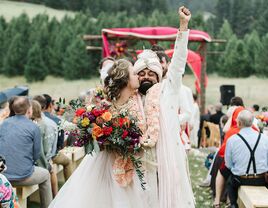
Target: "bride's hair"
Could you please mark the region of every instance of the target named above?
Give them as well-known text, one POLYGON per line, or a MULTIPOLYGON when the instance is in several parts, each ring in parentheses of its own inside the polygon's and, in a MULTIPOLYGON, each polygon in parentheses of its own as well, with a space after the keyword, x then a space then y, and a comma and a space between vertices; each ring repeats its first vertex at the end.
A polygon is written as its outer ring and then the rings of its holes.
POLYGON ((115 100, 119 98, 120 97, 120 93, 123 88, 127 86, 129 79, 129 67, 131 63, 129 61, 122 59, 120 59, 116 61, 112 67, 108 72, 108 76, 105 78, 104 83, 108 99, 113 100, 115 100))

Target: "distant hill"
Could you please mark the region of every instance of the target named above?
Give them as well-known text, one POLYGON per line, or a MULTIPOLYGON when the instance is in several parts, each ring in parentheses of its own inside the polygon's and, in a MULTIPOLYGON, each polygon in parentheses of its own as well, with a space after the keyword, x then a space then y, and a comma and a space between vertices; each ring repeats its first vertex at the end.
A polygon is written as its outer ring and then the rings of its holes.
POLYGON ((46 6, 35 4, 20 2, 12 1, 0 0, 0 16, 4 16, 4 18, 8 21, 9 21, 14 17, 16 17, 23 13, 25 13, 31 18, 39 14, 45 13, 46 14, 50 17, 55 17, 59 20, 63 18, 66 15, 74 16, 75 13, 73 12, 63 10, 59 10, 46 7, 46 6))

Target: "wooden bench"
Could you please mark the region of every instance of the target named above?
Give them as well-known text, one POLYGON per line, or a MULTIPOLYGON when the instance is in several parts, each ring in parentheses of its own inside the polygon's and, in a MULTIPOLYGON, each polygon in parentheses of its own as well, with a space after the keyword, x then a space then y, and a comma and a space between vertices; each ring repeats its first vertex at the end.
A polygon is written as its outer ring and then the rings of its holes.
POLYGON ((262 186, 242 186, 239 188, 238 195, 238 202, 239 208, 268 208, 268 190, 266 187, 262 186))
POLYGON ((217 125, 213 123, 206 121, 204 121, 203 127, 201 132, 201 146, 204 147, 219 147, 220 145, 220 130, 219 125, 217 125), (209 135, 206 134, 208 133, 209 135))
POLYGON ((22 208, 27 208, 27 198, 39 189, 38 185, 34 185, 30 186, 16 186, 12 188, 14 188, 14 192, 15 192, 18 198, 19 203, 21 207, 22 208))
MULTIPOLYGON (((17 195, 21 208, 27 208, 27 198, 30 197, 30 200, 36 202, 40 202, 40 199, 38 191, 39 188, 37 184, 32 186, 18 186, 14 187, 14 190, 17 195)), ((62 150, 67 157, 72 160, 72 167, 73 171, 76 169, 85 155, 85 151, 84 147, 67 147, 62 150)), ((59 165, 53 164, 53 170, 57 172, 59 182, 64 182, 63 170, 63 166, 59 165)))
POLYGON ((84 158, 85 154, 85 148, 83 147, 66 147, 61 151, 64 151, 65 154, 69 154, 71 153, 72 157, 71 155, 72 161, 72 167, 73 171, 77 168, 83 158, 84 158))
POLYGON ((72 150, 73 155, 72 159, 73 163, 73 170, 75 170, 77 168, 84 157, 86 153, 85 152, 85 148, 83 147, 73 147, 73 152, 72 150))

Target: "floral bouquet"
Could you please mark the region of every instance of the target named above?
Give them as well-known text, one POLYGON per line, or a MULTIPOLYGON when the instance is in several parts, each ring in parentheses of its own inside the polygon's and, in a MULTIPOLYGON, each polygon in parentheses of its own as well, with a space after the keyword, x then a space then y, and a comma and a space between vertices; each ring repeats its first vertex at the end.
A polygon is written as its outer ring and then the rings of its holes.
POLYGON ((109 106, 106 105, 102 106, 90 105, 90 106, 78 108, 75 112, 75 117, 74 121, 78 127, 69 132, 76 140, 74 144, 76 146, 85 146, 86 152, 92 154, 93 152, 106 151, 116 153, 117 157, 113 166, 113 171, 115 179, 121 186, 125 187, 131 183, 134 173, 134 168, 141 182, 142 189, 145 189, 144 185, 145 183, 143 177, 144 175, 141 169, 141 162, 137 155, 141 152, 142 148, 140 144, 140 140, 142 133, 137 123, 137 119, 129 114, 127 111, 123 113, 117 114, 116 113, 112 114, 109 110, 109 106))
POLYGON ((256 119, 258 119, 258 125, 261 130, 263 130, 263 129, 268 127, 268 111, 267 107, 265 107, 261 110, 263 111, 258 115, 257 114, 256 119))

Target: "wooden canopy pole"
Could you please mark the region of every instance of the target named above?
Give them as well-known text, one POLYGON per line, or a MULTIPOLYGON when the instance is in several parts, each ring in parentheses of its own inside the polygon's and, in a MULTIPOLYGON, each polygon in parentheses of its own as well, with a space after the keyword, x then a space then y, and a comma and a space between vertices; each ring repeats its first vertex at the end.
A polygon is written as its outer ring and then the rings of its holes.
MULTIPOLYGON (((198 41, 196 42, 200 42, 200 44, 197 50, 197 51, 201 56, 202 60, 202 64, 200 82, 200 110, 201 114, 205 114, 206 104, 206 90, 205 86, 206 82, 206 73, 207 63, 206 58, 208 54, 213 54, 218 55, 224 53, 221 51, 207 51, 207 42, 202 42, 198 41)), ((150 40, 150 38, 143 38, 132 36, 122 37, 110 36, 107 38, 115 40, 131 40, 135 39, 142 40, 150 40)), ((102 36, 100 35, 84 35, 83 38, 86 41, 100 41, 102 40, 102 36)), ((87 51, 92 51, 101 50, 101 47, 91 46, 87 46, 87 51)), ((226 43, 226 40, 222 39, 212 39, 211 43, 226 43)), ((154 39, 160 41, 174 41, 176 37, 174 37, 166 39, 158 38, 154 39)), ((195 42, 197 41, 192 41, 195 42)))
POLYGON ((200 110, 201 114, 203 114, 205 113, 206 103, 206 90, 205 86, 206 82, 206 73, 207 63, 206 59, 207 55, 207 46, 206 42, 202 42, 198 51, 199 51, 200 54, 202 59, 201 75, 200 82, 200 110))

